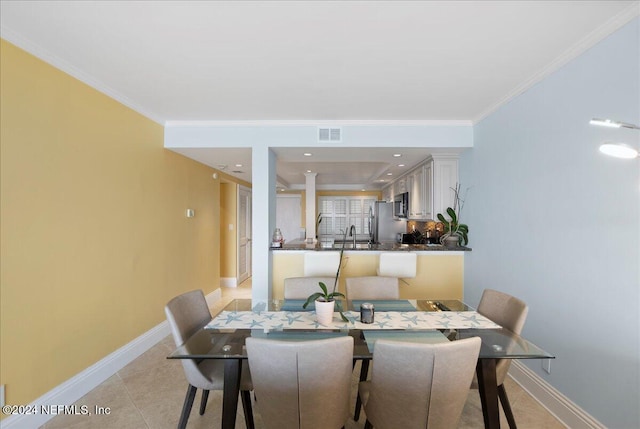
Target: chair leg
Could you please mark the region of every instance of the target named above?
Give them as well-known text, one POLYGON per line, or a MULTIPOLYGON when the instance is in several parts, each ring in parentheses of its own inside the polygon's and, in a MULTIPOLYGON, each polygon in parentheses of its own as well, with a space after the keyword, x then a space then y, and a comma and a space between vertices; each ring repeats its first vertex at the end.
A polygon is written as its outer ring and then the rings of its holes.
POLYGON ((255 429, 254 421, 251 402, 250 391, 242 390, 240 393, 243 406, 244 415, 247 429, 255 429))
POLYGON ((206 408, 209 392, 208 390, 203 390, 201 401, 201 403, 199 413, 200 415, 204 415, 206 408))
POLYGON ((364 429, 372 429, 373 427, 369 420, 367 419, 365 423, 364 429))
POLYGON ((189 384, 184 402, 182 411, 178 425, 178 429, 182 429, 186 428, 186 426, 191 410, 194 400, 197 388, 189 384))
MULTIPOLYGON (((369 364, 369 360, 362 360, 362 365, 360 374, 359 381, 366 381, 368 374, 369 364)), ((362 400, 358 390, 354 414, 354 420, 358 422, 362 405, 362 400)))
POLYGON ((510 429, 517 429, 516 423, 510 405, 506 392, 505 388, 503 384, 497 386, 498 396, 502 405, 508 424, 510 429))

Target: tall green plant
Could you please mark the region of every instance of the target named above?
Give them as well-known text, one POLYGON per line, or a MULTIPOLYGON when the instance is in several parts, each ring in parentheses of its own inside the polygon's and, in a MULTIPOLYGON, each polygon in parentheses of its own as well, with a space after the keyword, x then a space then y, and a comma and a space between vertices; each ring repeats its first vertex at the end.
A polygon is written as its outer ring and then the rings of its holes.
MULTIPOLYGON (((468 243, 468 237, 469 229, 467 225, 460 222, 460 215, 464 204, 464 200, 460 195, 460 184, 458 183, 455 188, 451 188, 454 192, 454 206, 446 208, 446 214, 450 217, 447 219, 443 214, 439 213, 437 215, 438 220, 443 223, 444 227, 443 235, 441 239, 451 236, 458 236, 458 243, 466 246, 468 243)), ((468 188, 465 193, 468 191, 468 188)))
POLYGON ((303 306, 305 310, 309 304, 317 300, 326 301, 324 302, 335 301, 336 308, 340 314, 342 320, 346 322, 349 321, 343 313, 342 302, 335 299, 337 297, 346 298, 344 294, 336 291, 338 284, 339 276, 341 271, 346 238, 348 230, 345 230, 342 243, 342 247, 340 253, 339 262, 332 291, 330 293, 325 283, 323 282, 319 282, 320 292, 316 292, 309 296, 303 306))

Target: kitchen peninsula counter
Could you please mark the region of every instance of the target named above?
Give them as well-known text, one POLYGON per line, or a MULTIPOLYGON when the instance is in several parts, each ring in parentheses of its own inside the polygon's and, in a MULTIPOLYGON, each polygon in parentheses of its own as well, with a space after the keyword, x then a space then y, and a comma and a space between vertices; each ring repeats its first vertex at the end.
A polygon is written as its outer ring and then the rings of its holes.
MULTIPOLYGON (((452 252, 471 251, 471 248, 462 246, 454 248, 447 248, 441 245, 386 243, 373 244, 370 247, 367 243, 357 242, 357 248, 352 248, 352 242, 348 242, 343 250, 347 251, 364 252, 377 251, 430 252, 452 252)), ((340 243, 336 243, 337 247, 323 247, 320 242, 309 244, 301 240, 295 240, 285 244, 280 248, 270 248, 274 251, 290 251, 294 250, 301 251, 341 251, 340 243)))
MULTIPOLYGON (((400 299, 454 299, 463 300, 464 266, 464 258, 471 249, 466 247, 450 249, 440 245, 428 245, 389 243, 370 246, 360 241, 358 249, 345 249, 338 287, 339 292, 345 293, 345 279, 349 277, 376 276, 380 255, 386 252, 408 252, 417 254, 416 277, 400 279, 400 299)), ((284 244, 283 248, 272 248, 273 263, 272 268, 272 290, 274 299, 282 299, 284 295, 284 278, 304 276, 304 255, 313 252, 340 251, 340 247, 324 247, 319 243, 308 244, 300 239, 284 244)))

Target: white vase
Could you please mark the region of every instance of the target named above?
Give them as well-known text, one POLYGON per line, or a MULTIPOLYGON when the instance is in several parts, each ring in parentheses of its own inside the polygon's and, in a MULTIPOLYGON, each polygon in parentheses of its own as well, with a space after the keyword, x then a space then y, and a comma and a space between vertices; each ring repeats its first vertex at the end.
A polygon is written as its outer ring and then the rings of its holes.
POLYGON ((315 307, 316 315, 318 323, 324 326, 330 326, 332 322, 333 318, 334 309, 335 301, 330 301, 328 302, 315 300, 315 307))

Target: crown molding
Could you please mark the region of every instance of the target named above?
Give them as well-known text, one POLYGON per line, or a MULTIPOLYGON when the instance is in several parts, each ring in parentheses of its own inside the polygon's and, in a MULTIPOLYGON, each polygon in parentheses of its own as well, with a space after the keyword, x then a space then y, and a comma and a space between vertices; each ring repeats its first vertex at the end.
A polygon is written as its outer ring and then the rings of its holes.
POLYGON ((311 126, 315 127, 322 126, 400 126, 404 127, 413 126, 427 126, 431 127, 440 126, 472 126, 473 122, 469 120, 331 120, 320 119, 316 120, 211 120, 195 121, 191 120, 177 121, 167 121, 163 124, 168 128, 173 127, 270 127, 293 126, 311 126))
POLYGON ((158 115, 145 109, 128 98, 99 80, 84 72, 53 54, 37 44, 27 39, 13 31, 5 27, 0 27, 0 36, 4 39, 43 61, 62 71, 131 109, 162 126, 165 120, 158 115))
POLYGON ((634 1, 633 3, 618 14, 596 29, 573 46, 567 50, 545 67, 526 81, 515 88, 504 97, 492 105, 477 117, 471 121, 473 125, 478 123, 514 98, 520 95, 539 82, 561 68, 568 63, 629 22, 634 18, 640 15, 640 1, 634 1))

